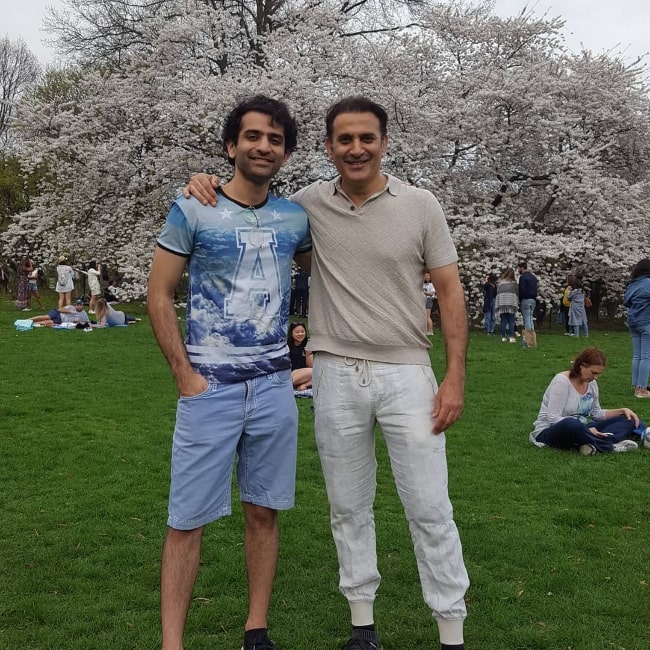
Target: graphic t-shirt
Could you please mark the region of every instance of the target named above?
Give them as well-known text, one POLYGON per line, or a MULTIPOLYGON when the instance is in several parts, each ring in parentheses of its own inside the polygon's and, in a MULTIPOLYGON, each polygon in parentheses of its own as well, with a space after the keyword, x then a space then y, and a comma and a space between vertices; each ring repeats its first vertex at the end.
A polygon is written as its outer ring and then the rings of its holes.
POLYGON ((189 278, 185 342, 188 356, 195 370, 209 380, 229 382, 239 381, 289 368, 287 332, 289 314, 291 262, 296 252, 306 252, 312 248, 306 212, 297 204, 269 195, 266 202, 259 206, 242 206, 220 191, 218 206, 203 206, 198 200, 180 198, 173 204, 157 243, 167 251, 187 257, 189 278))

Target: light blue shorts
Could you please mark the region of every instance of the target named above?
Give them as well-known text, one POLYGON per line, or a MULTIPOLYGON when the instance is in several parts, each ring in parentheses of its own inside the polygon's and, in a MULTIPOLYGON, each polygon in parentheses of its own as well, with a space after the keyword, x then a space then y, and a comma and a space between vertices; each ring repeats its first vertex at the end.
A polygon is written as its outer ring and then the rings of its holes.
POLYGON ((290 369, 236 383, 213 383, 200 395, 178 399, 176 423, 173 440, 168 525, 174 529, 191 530, 231 514, 231 487, 233 466, 237 455, 236 477, 242 501, 278 510, 290 509, 294 503, 297 438, 297 406, 294 398, 290 369))

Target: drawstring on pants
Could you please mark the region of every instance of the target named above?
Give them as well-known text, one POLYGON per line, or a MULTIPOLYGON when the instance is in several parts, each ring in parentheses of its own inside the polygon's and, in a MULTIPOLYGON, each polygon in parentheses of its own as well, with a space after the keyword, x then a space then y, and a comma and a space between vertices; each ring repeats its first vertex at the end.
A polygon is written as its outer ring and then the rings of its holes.
POLYGON ((367 359, 361 359, 346 357, 345 356, 344 361, 347 366, 354 366, 355 370, 358 374, 358 382, 359 386, 364 387, 369 386, 372 380, 371 368, 370 363, 367 359))

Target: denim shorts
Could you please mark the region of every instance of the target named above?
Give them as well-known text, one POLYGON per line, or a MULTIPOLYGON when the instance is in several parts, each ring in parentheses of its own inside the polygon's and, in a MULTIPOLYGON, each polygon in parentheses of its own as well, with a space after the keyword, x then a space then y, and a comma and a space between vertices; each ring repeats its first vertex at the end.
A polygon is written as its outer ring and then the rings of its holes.
POLYGON ((56 324, 61 324, 62 322, 61 313, 56 309, 51 309, 48 313, 48 315, 52 321, 56 324))
POLYGON ((192 530, 230 514, 232 474, 236 459, 236 477, 241 501, 277 510, 290 509, 294 503, 297 438, 297 408, 293 393, 291 374, 289 369, 237 383, 211 383, 205 391, 196 396, 179 398, 173 441, 168 526, 181 530, 192 530))

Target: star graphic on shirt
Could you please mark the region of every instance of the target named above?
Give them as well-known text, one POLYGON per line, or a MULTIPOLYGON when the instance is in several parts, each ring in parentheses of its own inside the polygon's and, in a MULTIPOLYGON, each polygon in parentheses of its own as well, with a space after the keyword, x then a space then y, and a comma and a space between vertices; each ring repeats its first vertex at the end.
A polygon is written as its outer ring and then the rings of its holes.
POLYGON ((282 221, 281 214, 274 209, 271 213, 273 216, 273 220, 276 221, 282 221))
POLYGON ((231 216, 232 212, 226 208, 224 207, 222 211, 220 213, 222 220, 232 220, 231 216))

